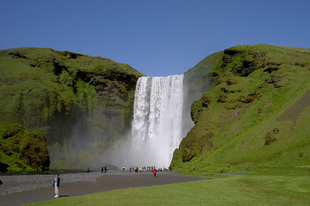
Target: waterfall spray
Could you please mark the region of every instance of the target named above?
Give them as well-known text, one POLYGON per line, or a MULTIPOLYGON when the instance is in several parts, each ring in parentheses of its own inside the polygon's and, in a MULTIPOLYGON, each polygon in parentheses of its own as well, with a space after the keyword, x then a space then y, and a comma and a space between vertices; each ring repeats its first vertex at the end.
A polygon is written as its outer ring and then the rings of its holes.
POLYGON ((167 168, 170 164, 174 151, 179 145, 181 141, 186 135, 193 125, 189 113, 189 108, 184 108, 184 99, 187 93, 183 83, 183 75, 174 75, 166 77, 143 77, 139 78, 136 87, 134 105, 134 111, 131 132, 106 151, 103 157, 103 162, 109 162, 121 168, 123 167, 127 168, 131 166, 150 166, 163 167, 167 168), (186 110, 187 114, 183 115, 186 110))

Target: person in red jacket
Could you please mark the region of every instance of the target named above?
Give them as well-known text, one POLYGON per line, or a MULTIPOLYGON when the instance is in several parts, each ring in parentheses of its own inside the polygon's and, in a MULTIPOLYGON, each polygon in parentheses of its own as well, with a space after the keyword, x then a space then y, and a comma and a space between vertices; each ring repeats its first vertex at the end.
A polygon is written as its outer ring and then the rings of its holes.
POLYGON ((155 178, 156 176, 157 170, 154 168, 153 172, 154 176, 155 178))

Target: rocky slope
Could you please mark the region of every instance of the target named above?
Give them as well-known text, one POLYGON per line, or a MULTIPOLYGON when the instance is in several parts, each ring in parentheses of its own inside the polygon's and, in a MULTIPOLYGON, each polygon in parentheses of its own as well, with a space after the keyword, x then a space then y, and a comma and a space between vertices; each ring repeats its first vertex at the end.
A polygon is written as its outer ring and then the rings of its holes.
MULTIPOLYGON (((195 125, 181 143, 179 148, 175 150, 171 166, 179 171, 190 170, 195 166, 196 170, 212 172, 259 173, 289 170, 293 173, 309 173, 310 141, 310 130, 307 125, 310 119, 310 86, 309 82, 310 76, 310 49, 283 47, 264 45, 247 45, 235 47, 210 55, 186 73, 184 78, 195 80, 207 75, 212 79, 212 86, 202 94, 201 98, 191 105, 191 115, 195 125)), ((200 88, 210 84, 208 81, 192 81, 193 88, 200 88)))
POLYGON ((101 151, 127 131, 130 126, 132 114, 134 91, 137 79, 143 75, 128 65, 115 62, 107 58, 90 56, 64 51, 64 52, 46 48, 18 48, 18 49, 0 50, 0 126, 14 123, 18 123, 30 130, 39 130, 47 135, 47 142, 50 154, 51 162, 57 162, 59 167, 76 165, 77 162, 89 161, 93 154, 101 151))

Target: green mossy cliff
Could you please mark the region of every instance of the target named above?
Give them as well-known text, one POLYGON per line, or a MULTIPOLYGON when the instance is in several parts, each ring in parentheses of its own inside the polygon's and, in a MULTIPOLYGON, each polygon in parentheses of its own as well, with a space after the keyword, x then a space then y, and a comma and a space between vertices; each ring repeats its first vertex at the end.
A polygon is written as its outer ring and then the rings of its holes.
POLYGON ((191 171, 194 166, 196 171, 207 172, 250 173, 275 173, 279 172, 298 173, 310 173, 310 129, 309 125, 310 117, 310 49, 273 46, 269 45, 240 45, 211 55, 207 57, 194 67, 184 74, 192 89, 201 88, 211 85, 209 89, 202 94, 201 98, 191 105, 191 116, 195 125, 181 143, 179 148, 175 150, 171 166, 178 171, 191 171), (203 76, 209 76, 212 81, 208 82, 203 80, 203 76), (203 81, 192 81, 190 79, 194 80, 198 79, 203 81))
POLYGON ((0 172, 6 172, 8 171, 19 172, 27 170, 28 171, 45 171, 49 170, 50 159, 49 158, 48 151, 46 143, 46 136, 42 132, 38 131, 29 131, 25 130, 23 126, 19 124, 11 124, 4 126, 0 127, 0 139, 1 143, 0 148, 0 172))
POLYGON ((47 48, 17 48, 17 49, 0 50, 0 126, 14 123, 18 123, 29 130, 38 130, 46 134, 52 166, 57 167, 65 166, 70 168, 77 163, 92 157, 92 153, 98 153, 106 148, 129 129, 132 117, 134 93, 136 80, 143 75, 128 65, 115 62, 106 58, 89 56, 66 51, 57 51, 47 48))

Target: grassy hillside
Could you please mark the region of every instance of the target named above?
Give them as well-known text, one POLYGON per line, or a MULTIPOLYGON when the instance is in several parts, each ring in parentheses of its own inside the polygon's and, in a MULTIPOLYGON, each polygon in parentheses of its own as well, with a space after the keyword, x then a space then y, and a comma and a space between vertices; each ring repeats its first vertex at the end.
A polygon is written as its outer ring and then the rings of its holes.
POLYGON ((187 76, 201 76, 201 71, 213 78, 211 88, 204 93, 201 98, 193 103, 191 109, 192 118, 196 124, 181 143, 179 149, 175 150, 171 166, 178 171, 191 171, 194 166, 196 170, 201 171, 231 173, 286 173, 310 174, 310 129, 307 125, 310 119, 310 49, 273 46, 267 45, 240 45, 209 56, 189 71, 187 76))
POLYGON ((52 166, 56 163, 61 167, 65 166, 70 167, 75 166, 84 159, 93 158, 92 152, 97 153, 107 147, 124 133, 130 126, 133 108, 134 91, 137 79, 143 75, 126 64, 118 63, 104 57, 96 57, 64 51, 57 51, 47 48, 17 48, 17 49, 0 50, 0 126, 14 123, 18 123, 30 130, 39 130, 46 134, 52 166), (65 160, 71 159, 72 166, 65 160))

